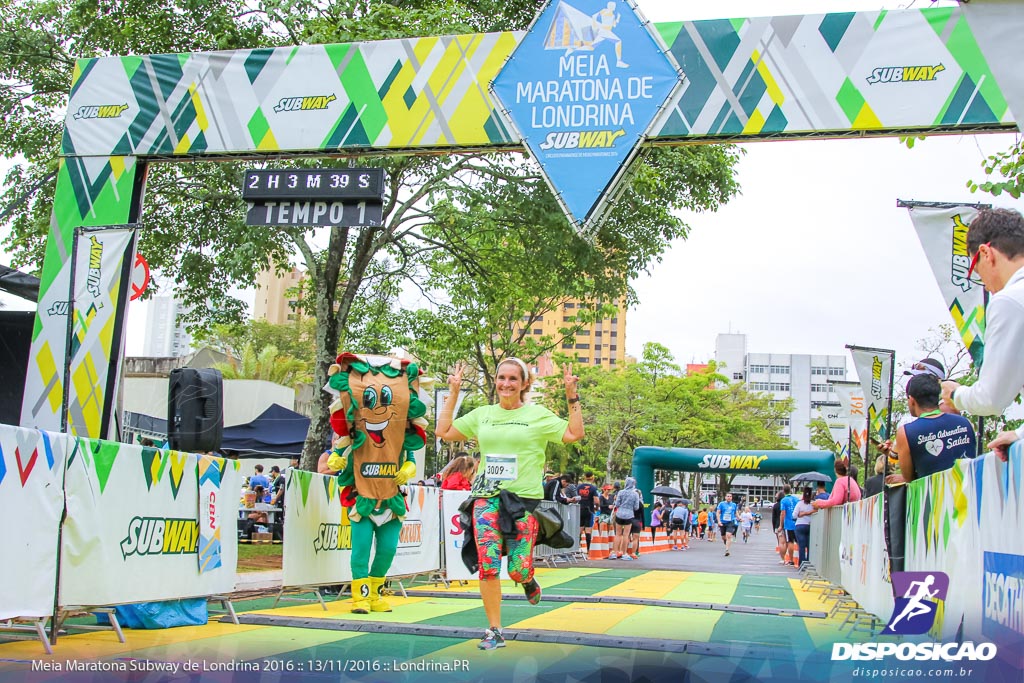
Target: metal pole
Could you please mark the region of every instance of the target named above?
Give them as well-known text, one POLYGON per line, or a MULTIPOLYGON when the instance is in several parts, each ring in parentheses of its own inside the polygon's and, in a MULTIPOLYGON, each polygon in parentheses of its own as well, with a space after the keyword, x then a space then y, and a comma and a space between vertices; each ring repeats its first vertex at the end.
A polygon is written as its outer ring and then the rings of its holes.
MULTIPOLYGON (((70 372, 72 357, 72 348, 77 262, 77 247, 82 228, 75 228, 72 235, 67 313, 67 326, 62 395, 61 432, 69 435, 69 426, 70 372)), ((60 522, 57 529, 57 565, 55 569, 55 585, 53 607, 49 637, 50 644, 55 645, 57 641, 59 611, 62 533, 64 520, 67 514, 67 505, 65 500, 60 522)), ((65 487, 66 473, 70 454, 64 453, 62 491, 65 487)), ((68 444, 73 443, 77 446, 76 442, 69 440, 68 444)))

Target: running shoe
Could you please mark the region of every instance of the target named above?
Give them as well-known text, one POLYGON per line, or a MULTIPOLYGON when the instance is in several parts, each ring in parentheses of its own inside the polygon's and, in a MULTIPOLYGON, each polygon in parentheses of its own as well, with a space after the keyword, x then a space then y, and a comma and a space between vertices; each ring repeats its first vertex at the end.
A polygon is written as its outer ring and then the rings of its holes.
POLYGON ((637 554, 631 555, 632 559, 637 560, 639 559, 639 555, 637 554))
POLYGON ((491 650, 505 647, 505 641, 499 629, 492 629, 490 628, 485 630, 484 636, 477 645, 478 649, 485 650, 491 650))
POLYGON ((530 604, 535 605, 539 603, 542 596, 542 592, 541 588, 534 578, 529 581, 522 584, 523 589, 527 599, 530 604))
POLYGON ((609 560, 613 560, 618 559, 618 556, 616 554, 612 553, 610 553, 608 558, 609 560))
POLYGON ((724 554, 724 556, 730 556, 730 551, 728 550, 726 550, 724 554))
POLYGON ((628 555, 625 555, 620 558, 620 559, 624 560, 629 561, 633 560, 633 557, 628 555))

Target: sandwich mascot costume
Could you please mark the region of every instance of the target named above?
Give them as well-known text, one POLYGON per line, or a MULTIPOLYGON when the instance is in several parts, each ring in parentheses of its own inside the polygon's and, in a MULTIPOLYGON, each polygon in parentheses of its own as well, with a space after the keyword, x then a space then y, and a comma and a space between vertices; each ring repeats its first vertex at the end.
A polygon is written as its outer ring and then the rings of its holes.
POLYGON ((335 396, 330 408, 332 429, 337 435, 327 464, 338 473, 338 484, 343 487, 342 502, 348 508, 351 530, 352 613, 390 612, 391 608, 383 598, 383 584, 396 553, 402 524, 408 510, 401 487, 416 475, 416 466, 413 453, 425 446, 426 406, 419 396, 419 368, 407 360, 343 353, 329 369, 329 381, 325 390, 335 396), (369 559, 374 539, 376 544, 372 566, 369 559))

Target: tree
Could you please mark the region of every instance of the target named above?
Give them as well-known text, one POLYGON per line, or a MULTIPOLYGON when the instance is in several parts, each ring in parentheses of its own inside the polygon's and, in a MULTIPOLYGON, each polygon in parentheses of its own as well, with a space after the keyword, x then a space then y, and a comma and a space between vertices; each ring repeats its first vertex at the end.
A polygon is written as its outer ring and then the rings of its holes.
POLYGON ((309 380, 309 365, 298 359, 281 353, 274 345, 268 345, 257 351, 252 345, 244 347, 239 357, 233 357, 227 362, 214 364, 214 368, 221 371, 224 379, 258 379, 293 388, 298 384, 309 380))
MULTIPOLYGON (((569 229, 535 170, 515 158, 494 155, 363 157, 351 163, 385 168, 388 180, 383 223, 380 227, 309 229, 244 226, 244 208, 238 192, 246 165, 239 163, 153 164, 149 172, 140 246, 155 269, 161 270, 191 308, 190 328, 241 321, 245 307, 231 292, 249 285, 268 262, 284 266, 297 253, 310 275, 310 287, 300 305, 316 320, 314 386, 325 385, 327 368, 340 348, 382 353, 395 341, 411 341, 405 331, 418 324, 423 348, 442 358, 441 346, 422 330, 442 330, 454 340, 467 330, 501 329, 521 293, 541 303, 578 292, 603 303, 628 294, 628 280, 661 254, 671 239, 685 236, 685 226, 669 212, 673 207, 712 209, 737 191, 733 177, 734 147, 706 147, 649 151, 634 167, 631 188, 591 244, 580 241, 569 229), (396 312, 395 298, 404 281, 451 288, 459 304, 426 321, 424 314, 396 312), (510 251, 555 267, 550 277, 537 265, 526 279, 520 262, 501 258, 510 251), (515 279, 515 287, 502 294, 501 284, 515 279), (581 278, 583 286, 563 288, 581 278), (426 269, 437 268, 434 281, 426 269)), ((4 50, 0 50, 0 108, 12 131, 0 144, 0 155, 23 154, 26 161, 12 169, 4 199, 26 207, 8 220, 13 233, 7 243, 17 263, 39 267, 47 229, 60 134, 59 114, 66 106, 74 52, 79 56, 173 52, 388 38, 467 31, 522 28, 536 9, 537 2, 364 2, 319 3, 302 0, 282 0, 255 6, 230 0, 198 0, 184 4, 130 2, 106 4, 27 1, 2 16, 4 50)), ((329 434, 327 394, 311 424, 302 463, 310 469, 329 434)), ((457 348, 483 354, 510 346, 476 338, 457 348)), ((287 162, 296 167, 315 165, 317 159, 287 162)), ((485 376, 491 364, 478 363, 485 376)))
MULTIPOLYGON (((782 421, 791 411, 790 401, 775 401, 769 396, 751 393, 740 385, 729 385, 712 362, 705 371, 682 376, 671 355, 662 344, 647 343, 641 362, 616 369, 586 368, 580 370, 580 394, 584 397, 587 438, 578 448, 578 456, 573 459, 573 468, 603 470, 607 479, 625 476, 630 471, 633 450, 640 446, 729 449, 785 449, 793 446, 777 433, 782 421)), ((553 391, 546 395, 546 403, 555 410, 565 411, 564 397, 553 391)), ((695 476, 689 493, 699 492, 700 480, 695 476)), ((731 479, 726 478, 721 485, 727 485, 731 479)))
POLYGON ((967 180, 967 187, 973 192, 980 190, 998 196, 1005 193, 1018 200, 1024 191, 1024 139, 1018 136, 1017 140, 1005 151, 994 154, 988 157, 981 165, 988 180, 979 181, 967 180))

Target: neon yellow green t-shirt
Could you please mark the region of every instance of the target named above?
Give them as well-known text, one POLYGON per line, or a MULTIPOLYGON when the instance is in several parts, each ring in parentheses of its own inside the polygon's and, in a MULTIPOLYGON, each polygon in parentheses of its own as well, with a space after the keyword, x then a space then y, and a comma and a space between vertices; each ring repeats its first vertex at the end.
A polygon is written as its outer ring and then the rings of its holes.
POLYGON ((524 498, 543 499, 543 477, 545 461, 545 450, 547 442, 560 442, 569 423, 541 405, 525 404, 516 410, 505 410, 499 405, 482 406, 455 420, 452 426, 467 437, 477 439, 481 454, 481 464, 471 492, 475 497, 493 497, 503 488, 524 498))

